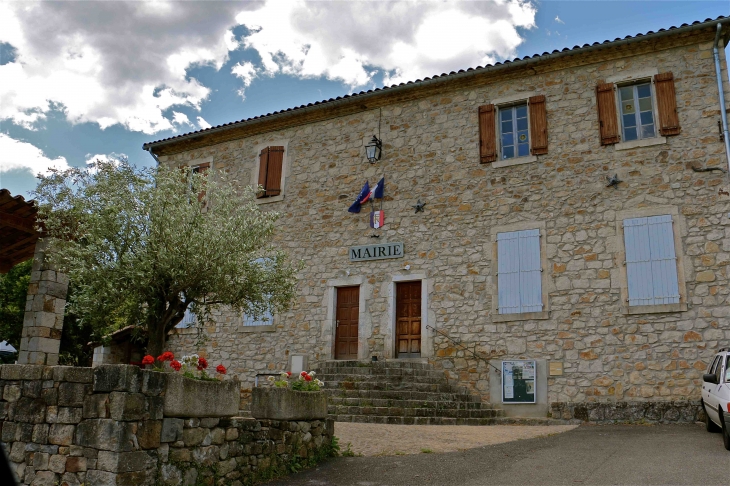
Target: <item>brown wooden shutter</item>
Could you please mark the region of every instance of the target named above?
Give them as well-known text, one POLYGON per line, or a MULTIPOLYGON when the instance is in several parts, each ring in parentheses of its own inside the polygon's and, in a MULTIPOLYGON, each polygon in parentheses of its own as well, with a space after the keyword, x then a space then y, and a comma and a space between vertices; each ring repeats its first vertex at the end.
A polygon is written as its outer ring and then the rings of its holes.
POLYGON ((266 196, 278 196, 281 192, 281 184, 283 163, 284 147, 282 146, 273 146, 269 148, 269 154, 267 175, 266 182, 266 196))
POLYGON ((654 76, 655 88, 659 118, 658 123, 660 134, 664 136, 671 136, 680 134, 680 129, 676 103, 675 85, 672 72, 658 74, 654 76))
POLYGON ((493 104, 480 106, 478 110, 479 124, 480 150, 480 163, 486 163, 493 162, 497 159, 496 146, 495 117, 495 108, 493 104))
MULTIPOLYGON (((197 172, 202 175, 206 174, 208 171, 210 167, 210 163, 203 163, 205 164, 200 164, 197 168, 197 172)), ((201 201, 205 196, 206 192, 207 191, 203 190, 198 194, 198 200, 201 201)))
POLYGON ((597 86, 596 91, 598 114, 600 131, 601 145, 608 145, 618 143, 620 140, 614 90, 614 83, 602 83, 597 86))
POLYGON ((545 99, 544 94, 529 98, 530 122, 531 152, 534 156, 548 153, 547 119, 545 99))
POLYGON ((257 193, 257 198, 261 198, 266 196, 267 173, 268 169, 269 151, 268 147, 262 150, 260 154, 260 162, 258 178, 258 185, 263 186, 263 190, 257 193))

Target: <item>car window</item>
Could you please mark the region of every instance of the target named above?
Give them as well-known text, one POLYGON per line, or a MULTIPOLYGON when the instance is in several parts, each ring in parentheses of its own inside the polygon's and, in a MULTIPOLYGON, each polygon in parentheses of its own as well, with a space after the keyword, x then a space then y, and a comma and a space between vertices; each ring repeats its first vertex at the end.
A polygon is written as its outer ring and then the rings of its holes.
POLYGON ((728 355, 726 360, 725 369, 725 380, 723 380, 727 383, 730 383, 730 355, 728 355))
POLYGON ((722 374, 722 356, 719 356, 717 360, 716 368, 714 373, 716 377, 716 383, 721 383, 722 374))
POLYGON ((710 367, 708 369, 707 373, 710 374, 715 374, 717 365, 719 363, 720 357, 718 356, 716 356, 710 367))

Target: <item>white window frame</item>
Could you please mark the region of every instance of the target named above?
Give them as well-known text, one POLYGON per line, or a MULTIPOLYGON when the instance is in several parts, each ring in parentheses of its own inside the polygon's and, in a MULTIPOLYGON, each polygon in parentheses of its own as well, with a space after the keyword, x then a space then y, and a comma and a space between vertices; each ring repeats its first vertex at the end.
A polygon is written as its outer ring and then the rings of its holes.
POLYGON ((491 104, 495 105, 495 124, 498 125, 495 130, 497 152, 498 154, 497 160, 490 164, 494 168, 507 167, 535 162, 537 161, 537 156, 530 153, 528 156, 516 157, 508 159, 502 159, 501 125, 500 118, 500 110, 508 109, 523 104, 527 104, 528 126, 528 136, 531 140, 532 136, 530 126, 530 121, 529 98, 537 95, 537 92, 523 92, 491 100, 491 104))
POLYGON ((684 270, 685 260, 682 248, 682 236, 687 234, 685 222, 676 206, 657 206, 645 208, 634 209, 616 212, 617 246, 620 249, 616 258, 620 271, 621 309, 622 314, 636 314, 682 312, 688 310, 685 272, 684 270), (679 302, 668 304, 640 305, 629 305, 629 296, 628 271, 626 261, 626 248, 625 243, 624 220, 636 218, 650 217, 670 214, 672 218, 672 228, 674 248, 676 260, 677 278, 679 294, 679 302))
MULTIPOLYGON (((267 311, 262 317, 268 316, 270 318, 267 325, 263 323, 266 321, 258 320, 254 320, 246 315, 245 312, 241 313, 241 327, 244 332, 270 332, 275 331, 275 323, 276 317, 273 312, 267 311), (246 324, 246 322, 251 322, 254 324, 246 324)), ((265 258, 256 258, 255 263, 264 262, 265 258)))
POLYGON ((517 159, 524 159, 530 157, 530 147, 531 141, 529 103, 528 100, 523 100, 507 105, 502 105, 497 107, 497 120, 498 128, 497 132, 499 151, 499 160, 507 162, 517 159), (502 122, 501 118, 502 112, 512 111, 513 115, 513 146, 515 150, 515 156, 508 158, 504 157, 504 148, 502 137, 502 122), (521 156, 517 155, 518 148, 517 137, 517 115, 516 108, 525 106, 528 138, 527 145, 529 154, 521 156))
POLYGON ((282 163, 281 188, 281 193, 277 196, 257 198, 255 200, 256 204, 268 204, 283 201, 285 197, 286 186, 285 184, 289 168, 289 151, 288 140, 282 140, 272 140, 265 143, 257 144, 254 148, 254 154, 253 156, 254 164, 251 175, 251 183, 254 188, 258 187, 258 179, 260 167, 260 154, 263 149, 272 146, 284 146, 284 153, 282 163))
POLYGON ((550 284, 549 272, 545 270, 547 265, 546 224, 543 220, 539 222, 524 222, 508 225, 492 227, 492 261, 491 265, 492 281, 492 305, 491 318, 492 322, 505 322, 550 319, 550 313, 549 294, 552 288, 550 284), (504 233, 539 229, 539 234, 541 278, 541 291, 542 311, 504 314, 499 314, 499 280, 497 275, 499 266, 498 235, 504 233))
POLYGON ((628 144, 633 142, 640 143, 655 139, 660 137, 657 121, 658 121, 657 102, 655 93, 655 89, 653 77, 636 80, 630 82, 618 83, 615 86, 617 109, 619 125, 621 132, 621 140, 628 144), (651 110, 653 119, 654 131, 654 136, 645 138, 641 136, 640 114, 638 104, 636 104, 634 116, 637 123, 636 127, 637 131, 637 139, 629 141, 625 141, 625 130, 623 116, 620 90, 623 88, 632 88, 633 98, 634 101, 638 100, 637 87, 645 84, 649 85, 652 108, 651 110))

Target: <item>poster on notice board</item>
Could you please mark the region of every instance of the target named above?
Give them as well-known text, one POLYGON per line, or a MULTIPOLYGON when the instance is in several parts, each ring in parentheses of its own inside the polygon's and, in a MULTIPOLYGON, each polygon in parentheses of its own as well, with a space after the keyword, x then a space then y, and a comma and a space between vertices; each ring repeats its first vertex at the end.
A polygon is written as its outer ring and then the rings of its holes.
POLYGON ((535 389, 536 375, 536 364, 535 360, 511 360, 502 362, 502 403, 536 403, 536 393, 535 389))

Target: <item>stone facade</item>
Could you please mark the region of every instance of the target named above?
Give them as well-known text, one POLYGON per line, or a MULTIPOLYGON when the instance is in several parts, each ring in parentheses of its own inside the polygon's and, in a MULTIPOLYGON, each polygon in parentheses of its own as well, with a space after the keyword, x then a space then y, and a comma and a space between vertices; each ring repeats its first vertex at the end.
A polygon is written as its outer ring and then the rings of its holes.
POLYGON ((79 486, 83 484, 96 486, 217 485, 243 485, 287 473, 292 464, 311 464, 332 453, 333 422, 322 420, 288 422, 266 421, 235 417, 167 417, 164 408, 168 374, 124 365, 110 365, 91 368, 53 367, 28 365, 0 365, 0 423, 2 447, 6 451, 12 471, 20 483, 36 486, 79 486))
MULTIPOLYGON (((209 339, 199 346, 195 329, 180 330, 171 339, 169 348, 177 353, 198 352, 223 363, 245 383, 252 383, 255 374, 286 369, 290 354, 304 353, 311 362, 333 359, 335 289, 339 286, 360 285, 359 359, 394 358, 394 286, 397 281, 423 280, 422 356, 486 400, 500 401, 489 394, 489 359, 538 359, 562 365, 562 374, 549 376, 546 402, 579 403, 594 401, 642 401, 698 399, 702 374, 719 345, 730 341, 730 191, 727 175, 719 171, 695 172, 692 167, 728 167, 718 129, 720 114, 712 52, 715 23, 703 27, 581 50, 570 55, 540 58, 413 85, 313 107, 268 121, 266 117, 192 139, 151 146, 165 165, 212 163, 213 169, 230 171, 239 181, 256 183, 259 149, 273 145, 286 146, 283 195, 260 207, 282 213, 275 242, 304 263, 291 311, 275 316, 273 328, 244 328, 241 315, 222 311, 202 329, 209 339), (628 313, 623 297, 626 287, 621 220, 647 211, 673 215, 684 305, 661 312, 628 313), (595 86, 602 81, 613 82, 666 72, 673 72, 681 134, 640 144, 600 145, 595 86), (496 269, 493 239, 496 229, 522 225, 544 228, 543 269, 548 312, 534 318, 510 320, 496 313, 496 269), (477 108, 481 105, 540 94, 546 95, 549 153, 529 158, 522 165, 480 164, 477 108), (370 230, 367 210, 355 215, 346 211, 366 179, 373 183, 385 176, 385 228, 370 230), (403 242, 405 258, 350 263, 347 248, 377 242, 403 242), (383 159, 371 166, 364 157, 364 146, 375 132, 383 139, 383 159), (479 360, 427 326, 431 326, 484 357, 479 360), (615 188, 605 186, 615 173, 622 182, 615 188), (418 199, 426 203, 425 212, 413 212, 418 199)), ((729 98, 724 52, 721 48, 725 96, 729 98)))

